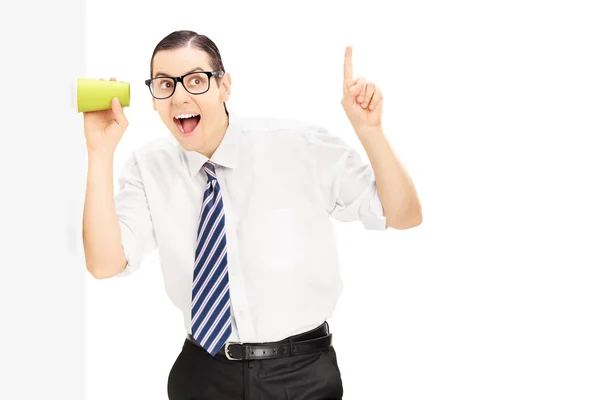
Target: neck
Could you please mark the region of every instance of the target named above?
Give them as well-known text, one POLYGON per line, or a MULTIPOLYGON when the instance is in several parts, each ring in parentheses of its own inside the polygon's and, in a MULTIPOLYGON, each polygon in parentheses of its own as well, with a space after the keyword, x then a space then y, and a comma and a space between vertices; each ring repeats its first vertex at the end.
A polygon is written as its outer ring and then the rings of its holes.
POLYGON ((204 146, 197 151, 202 154, 208 158, 211 158, 220 144, 226 132, 229 125, 229 117, 223 109, 222 115, 218 122, 217 122, 208 139, 204 146))

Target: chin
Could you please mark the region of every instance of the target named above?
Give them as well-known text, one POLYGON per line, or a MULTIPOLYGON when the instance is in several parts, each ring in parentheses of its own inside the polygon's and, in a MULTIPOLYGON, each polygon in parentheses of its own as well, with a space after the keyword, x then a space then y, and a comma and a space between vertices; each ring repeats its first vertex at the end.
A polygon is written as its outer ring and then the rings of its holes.
POLYGON ((178 141, 183 149, 189 151, 198 151, 202 147, 200 143, 193 142, 185 140, 182 140, 178 138, 178 141))
POLYGON ((172 133, 175 138, 180 144, 183 149, 190 151, 198 151, 202 146, 204 142, 203 133, 199 126, 192 132, 188 134, 184 134, 176 127, 172 128, 172 133))

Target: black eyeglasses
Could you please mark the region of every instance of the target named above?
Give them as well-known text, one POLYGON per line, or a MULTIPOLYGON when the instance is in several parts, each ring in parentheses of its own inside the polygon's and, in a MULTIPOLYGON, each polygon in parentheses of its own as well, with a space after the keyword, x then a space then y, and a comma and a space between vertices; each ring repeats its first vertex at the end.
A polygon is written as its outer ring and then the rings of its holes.
POLYGON ((163 77, 163 76, 145 80, 145 84, 148 86, 152 96, 157 99, 165 99, 170 97, 174 94, 177 83, 180 82, 186 91, 193 95, 198 95, 207 92, 210 88, 210 78, 214 76, 217 78, 224 76, 224 71, 199 71, 197 72, 192 72, 179 77, 163 77))

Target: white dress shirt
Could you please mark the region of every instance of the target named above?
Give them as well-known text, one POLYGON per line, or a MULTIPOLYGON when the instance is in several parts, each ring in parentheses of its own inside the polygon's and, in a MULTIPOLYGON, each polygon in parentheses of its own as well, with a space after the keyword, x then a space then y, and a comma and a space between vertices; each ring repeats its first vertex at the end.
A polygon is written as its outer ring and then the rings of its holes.
MULTIPOLYGON (((216 165, 216 175, 221 188, 225 212, 227 253, 233 323, 230 341, 257 342, 275 341, 312 329, 327 320, 332 314, 342 290, 335 237, 331 217, 341 221, 361 221, 367 229, 387 230, 386 222, 376 189, 374 173, 369 163, 361 160, 360 155, 337 136, 318 126, 291 120, 239 116, 230 111, 230 122, 224 138, 211 159, 216 165)), ((191 334, 191 298, 196 237, 207 178, 202 168, 208 158, 197 152, 185 150, 170 136, 149 143, 134 151, 119 174, 115 204, 121 228, 122 242, 129 265, 117 276, 125 276, 138 269, 145 256, 158 249, 167 296, 182 313, 185 329, 191 334)))

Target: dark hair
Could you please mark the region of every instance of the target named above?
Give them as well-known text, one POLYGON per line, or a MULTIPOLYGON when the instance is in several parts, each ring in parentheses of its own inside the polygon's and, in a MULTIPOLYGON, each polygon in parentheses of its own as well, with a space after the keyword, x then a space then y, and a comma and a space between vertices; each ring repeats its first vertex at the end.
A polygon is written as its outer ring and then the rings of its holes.
MULTIPOLYGON (((155 56, 158 51, 179 49, 188 46, 194 47, 207 53, 210 59, 210 65, 213 70, 225 71, 221 56, 218 48, 214 42, 208 37, 189 30, 179 30, 171 33, 162 39, 156 46, 152 55, 150 66, 150 75, 152 78, 153 66, 153 61, 155 56)), ((220 87, 220 79, 216 78, 217 86, 220 87)))

